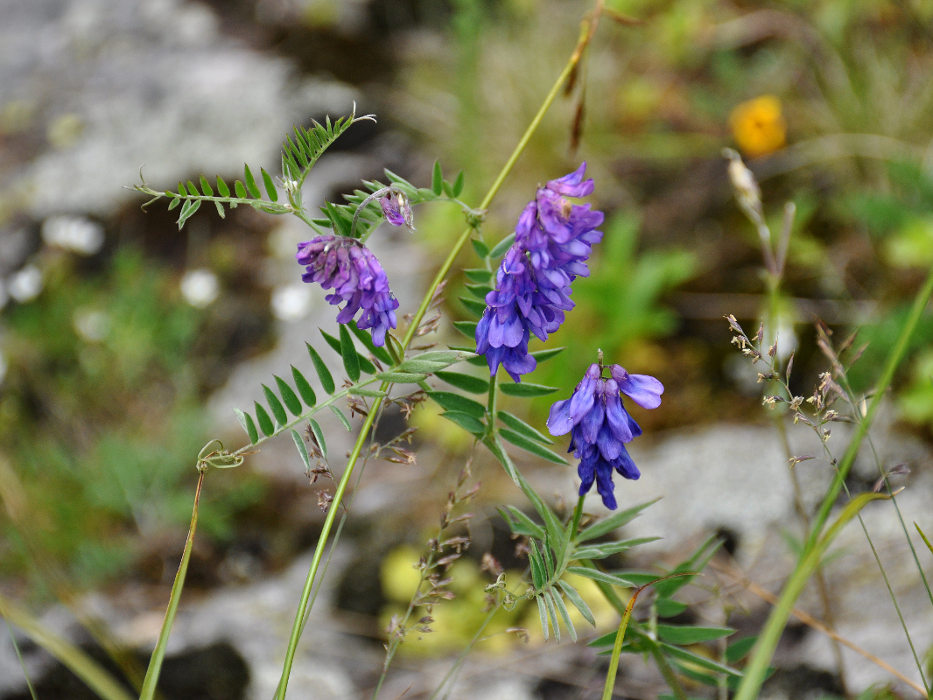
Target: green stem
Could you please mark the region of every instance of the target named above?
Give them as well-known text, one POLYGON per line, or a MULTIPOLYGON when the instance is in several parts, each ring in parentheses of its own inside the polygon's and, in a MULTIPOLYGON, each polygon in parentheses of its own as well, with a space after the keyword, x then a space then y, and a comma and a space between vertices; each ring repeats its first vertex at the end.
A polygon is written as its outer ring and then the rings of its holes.
POLYGON ((197 484, 189 529, 183 553, 173 584, 169 601, 158 640, 150 660, 140 693, 140 700, 152 700, 155 694, 158 680, 168 641, 177 611, 186 576, 198 520, 199 500, 206 472, 199 464, 199 476, 197 484))
POLYGON ((642 589, 638 589, 632 596, 627 604, 616 635, 608 670, 605 681, 602 700, 611 700, 620 659, 622 645, 634 605, 637 598, 637 593, 642 589))

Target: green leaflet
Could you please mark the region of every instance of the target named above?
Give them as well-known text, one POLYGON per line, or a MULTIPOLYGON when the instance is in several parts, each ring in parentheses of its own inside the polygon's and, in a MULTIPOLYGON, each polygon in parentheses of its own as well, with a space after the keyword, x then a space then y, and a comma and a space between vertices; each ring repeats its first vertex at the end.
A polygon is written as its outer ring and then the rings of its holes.
POLYGON ((322 386, 327 394, 332 394, 335 389, 335 384, 332 376, 319 354, 310 344, 306 343, 306 346, 322 386))
POLYGON ((291 368, 294 381, 302 400, 308 407, 312 407, 316 405, 316 396, 311 386, 303 374, 292 365, 291 368))

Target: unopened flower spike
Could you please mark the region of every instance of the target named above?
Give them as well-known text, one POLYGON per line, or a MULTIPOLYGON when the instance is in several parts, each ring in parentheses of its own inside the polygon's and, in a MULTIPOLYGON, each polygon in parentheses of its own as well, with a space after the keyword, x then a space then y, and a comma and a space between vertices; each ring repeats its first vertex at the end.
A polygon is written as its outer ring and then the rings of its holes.
POLYGON ((594 188, 593 179, 584 179, 586 164, 582 163, 578 169, 537 189, 535 197, 522 211, 515 229, 515 241, 504 257, 497 272, 495 289, 486 296, 487 307, 475 331, 476 353, 485 355, 491 374, 495 374, 501 364, 517 383, 521 376, 535 370, 536 362, 527 349, 532 334, 544 341, 561 326, 565 313, 575 305, 570 299, 571 284, 576 277, 590 274, 586 263, 593 245, 601 240, 603 233, 595 229, 603 223, 603 212, 591 210, 589 204, 579 205, 566 198, 590 195, 594 188))
POLYGON ((350 237, 328 234, 299 244, 296 258, 299 264, 307 266, 301 280, 310 283, 318 283, 325 289, 334 290, 325 299, 334 306, 344 305, 337 317, 337 322, 343 324, 352 320, 358 311, 363 311, 356 323, 360 329, 370 329, 374 344, 378 346, 384 345, 387 331, 397 326, 395 310, 400 304, 390 291, 386 274, 374 254, 359 240, 350 237))
POLYGON ((579 460, 578 471, 581 481, 579 492, 583 496, 595 484, 605 506, 614 510, 618 505, 614 495, 613 472, 617 472, 627 479, 637 480, 641 475, 624 445, 642 433, 640 427, 625 409, 620 392, 644 408, 653 409, 659 406, 664 388, 660 381, 649 375, 630 374, 618 364, 603 368, 601 353, 600 361, 591 365, 569 399, 558 401, 552 405, 547 423, 550 434, 557 436, 570 432, 571 438, 569 449, 579 460), (605 369, 609 370, 609 377, 603 377, 605 369))
MULTIPOLYGON (((410 233, 416 231, 413 222, 413 214, 410 202, 406 195, 397 185, 393 184, 373 192, 364 199, 357 208, 351 226, 350 237, 356 237, 355 233, 357 222, 362 211, 374 200, 378 200, 386 220, 393 226, 405 226, 410 233)), ((360 237, 365 240, 366 236, 360 237)))

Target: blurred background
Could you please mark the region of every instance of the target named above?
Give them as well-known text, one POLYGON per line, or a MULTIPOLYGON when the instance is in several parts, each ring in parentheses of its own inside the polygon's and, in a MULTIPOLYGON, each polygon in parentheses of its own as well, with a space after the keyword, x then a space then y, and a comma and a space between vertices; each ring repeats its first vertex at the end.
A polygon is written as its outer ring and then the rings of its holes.
MULTIPOLYGON (((477 204, 572 52, 587 3, 553 0, 2 0, 0 61, 0 592, 52 628, 95 651, 103 638, 137 651, 123 661, 145 667, 184 542, 201 446, 215 435, 234 448, 246 441, 232 412, 262 398, 261 385, 293 364, 310 368, 304 341, 322 346, 318 326, 334 333, 333 313, 320 290, 300 283, 293 250, 310 232, 299 223, 240 208, 223 219, 204 209, 179 233, 174 216, 128 189, 142 177, 158 189, 205 174, 239 178, 244 161, 277 173, 280 141, 293 125, 356 111, 376 114, 378 122, 355 125, 323 158, 308 180, 305 201, 315 206, 389 170, 427 186, 435 158, 448 173, 465 172, 464 201, 477 204)), ((761 183, 766 218, 779 232, 785 201, 797 205, 780 302, 779 354, 794 353, 794 390, 808 396, 829 362, 816 346, 814 322, 823 320, 839 343, 856 328, 862 353, 849 372, 856 391, 869 390, 933 255, 933 4, 920 0, 791 0, 762 3, 715 0, 607 0, 606 6, 638 23, 604 17, 572 89, 555 103, 489 212, 483 234, 493 243, 508 234, 536 186, 586 163, 597 187, 589 202, 606 213, 605 238, 573 292, 577 307, 548 345, 569 348, 528 378, 568 395, 601 347, 608 361, 661 378, 667 389, 660 410, 632 412, 646 432, 631 449, 644 477, 616 486, 622 504, 664 495, 632 532, 665 537, 621 565, 664 566, 717 531, 743 572, 776 591, 800 534, 784 457, 750 365, 731 345, 726 313, 754 332, 766 306, 764 268, 757 233, 736 206, 721 149, 740 151, 761 183)), ((332 481, 310 482, 287 437, 235 469, 208 475, 186 595, 165 674, 165 697, 269 697, 332 481)), ((411 575, 470 450, 470 437, 426 408, 415 414, 417 465, 372 462, 367 469, 305 638, 293 688, 316 687, 315 697, 363 697, 379 677, 386 623, 411 595, 411 575)), ((523 569, 494 506, 521 498, 498 468, 477 451, 470 480, 479 484, 470 552, 459 564, 454 600, 438 607, 436 631, 403 647, 383 694, 419 697, 436 686, 483 616, 479 558, 489 550, 511 571, 523 569)), ((460 674, 454 697, 598 697, 605 662, 581 645, 544 646, 526 609, 498 627, 527 626, 531 642, 497 633, 460 674)), ((887 402, 875 451, 885 468, 903 464, 905 518, 931 529, 929 451, 933 421, 933 319, 926 315, 887 402)), ((855 529, 828 570, 839 631, 916 679, 916 666, 855 529)), ((372 239, 404 312, 412 311, 463 222, 455 209, 436 204, 417 210, 414 236, 381 230, 372 239)), ((801 624, 781 652, 782 666, 830 696, 876 688, 879 697, 898 697, 899 680, 846 651, 843 676, 825 638, 801 624)), ((0 638, 0 698, 29 697, 11 634, 40 697, 82 697, 83 687, 13 629, 0 638)), ((874 522, 909 620, 922 621, 914 641, 922 658, 933 644, 933 626, 904 541, 887 509, 874 522)), ((574 469, 525 460, 522 466, 544 494, 573 505, 574 469)), ((728 622, 754 630, 767 613, 767 605, 708 580, 708 597, 737 612, 728 622)), ((620 683, 629 697, 656 697, 658 686, 649 669, 626 659, 620 683)), ((831 468, 820 458, 797 468, 808 500, 817 502, 831 468)), ((542 430, 551 397, 511 406, 542 430)), ((879 472, 868 459, 849 480, 854 491, 870 489, 879 472)), ((464 316, 456 297, 468 281, 455 274, 444 310, 452 321, 464 316)), ((337 423, 326 426, 335 456, 351 443, 337 423)), ((441 342, 465 343, 445 321, 441 342)), ((843 425, 829 447, 843 454, 843 425)), ((805 429, 791 442, 811 451, 805 429)))

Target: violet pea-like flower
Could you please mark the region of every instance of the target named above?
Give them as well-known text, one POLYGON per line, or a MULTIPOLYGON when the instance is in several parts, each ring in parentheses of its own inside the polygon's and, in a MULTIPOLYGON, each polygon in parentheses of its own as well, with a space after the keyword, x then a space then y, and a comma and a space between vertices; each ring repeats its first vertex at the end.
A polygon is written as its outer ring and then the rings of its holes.
POLYGON ((477 353, 485 355, 492 375, 503 365, 515 382, 535 368, 536 362, 527 349, 532 334, 544 341, 561 326, 567 312, 575 306, 570 298, 571 284, 576 277, 590 274, 586 262, 594 244, 601 240, 602 232, 596 229, 603 221, 603 214, 587 205, 575 204, 565 198, 586 196, 593 192, 593 179, 584 179, 585 162, 575 171, 538 188, 534 198, 522 211, 515 229, 515 241, 503 259, 496 276, 496 288, 486 296, 487 307, 475 331, 477 353))
POLYGON ((648 375, 630 374, 619 365, 609 366, 610 377, 604 379, 602 365, 594 363, 589 368, 569 399, 559 401, 552 405, 547 423, 550 434, 557 436, 571 432, 570 451, 579 459, 578 474, 581 480, 580 495, 587 494, 594 482, 605 506, 611 509, 617 508, 612 477, 614 471, 629 479, 639 479, 640 473, 624 445, 642 433, 640 426, 625 410, 620 394, 624 394, 642 407, 652 409, 659 406, 664 388, 660 381, 648 375))
POLYGON ((334 305, 345 304, 336 318, 338 323, 348 323, 362 309, 357 325, 361 329, 370 329, 375 346, 384 346, 386 332, 397 325, 395 310, 400 305, 390 290, 385 272, 374 254, 355 238, 332 235, 321 236, 299 244, 296 258, 299 264, 307 266, 301 280, 310 283, 316 283, 326 290, 333 289, 325 300, 334 305))

